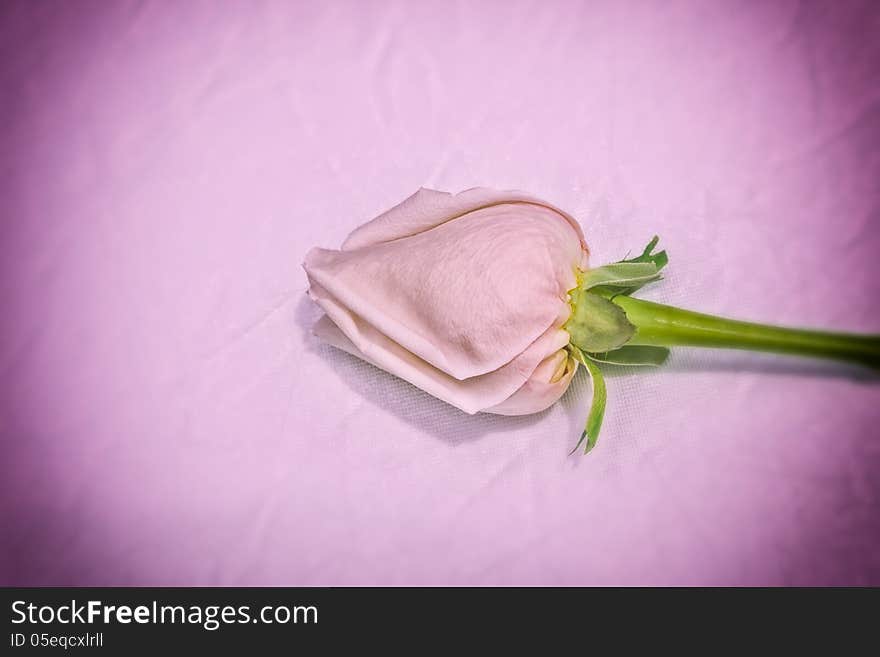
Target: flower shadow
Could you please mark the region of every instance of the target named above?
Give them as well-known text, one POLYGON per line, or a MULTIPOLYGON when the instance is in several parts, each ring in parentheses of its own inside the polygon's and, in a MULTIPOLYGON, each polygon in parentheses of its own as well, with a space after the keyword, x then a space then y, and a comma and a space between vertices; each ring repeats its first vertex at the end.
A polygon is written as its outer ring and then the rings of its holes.
POLYGON ((530 426, 540 421, 547 411, 525 416, 505 416, 483 413, 470 415, 434 397, 405 381, 358 358, 320 341, 312 332, 312 328, 322 313, 305 295, 295 309, 295 321, 302 331, 305 348, 317 355, 326 362, 330 370, 337 376, 361 399, 374 406, 392 414, 417 429, 453 446, 474 441, 492 434, 501 434, 530 426))

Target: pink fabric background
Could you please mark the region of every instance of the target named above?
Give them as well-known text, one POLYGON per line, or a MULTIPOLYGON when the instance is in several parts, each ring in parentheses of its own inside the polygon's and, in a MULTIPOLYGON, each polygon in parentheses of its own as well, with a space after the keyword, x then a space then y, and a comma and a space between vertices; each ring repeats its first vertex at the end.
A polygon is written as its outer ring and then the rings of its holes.
POLYGON ((580 375, 560 404, 533 418, 470 417, 310 337, 318 311, 306 298, 301 259, 311 246, 337 247, 350 230, 424 186, 454 191, 477 185, 528 190, 572 212, 581 222, 597 264, 617 259, 658 232, 672 257, 668 276, 644 296, 700 310, 774 322, 880 332, 880 21, 872 2, 481 2, 55 3, 5 2, 0 9, 0 211, 3 223, 0 420, 0 584, 880 584, 880 385, 854 369, 770 357, 678 351, 663 372, 611 372, 605 432, 590 458, 567 457, 587 414, 588 385, 580 375))

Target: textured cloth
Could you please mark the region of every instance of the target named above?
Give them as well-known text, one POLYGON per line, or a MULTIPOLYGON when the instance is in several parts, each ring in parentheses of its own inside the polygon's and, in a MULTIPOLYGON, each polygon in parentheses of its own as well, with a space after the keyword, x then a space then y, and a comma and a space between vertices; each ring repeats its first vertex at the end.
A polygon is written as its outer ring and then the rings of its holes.
POLYGON ((3 226, 0 336, 0 584, 286 585, 407 584, 880 584, 880 384, 855 368, 776 357, 679 349, 662 371, 608 370, 608 410, 598 446, 588 457, 567 456, 584 426, 590 386, 582 371, 559 403, 536 416, 467 415, 311 335, 321 311, 307 297, 302 261, 310 247, 337 248, 351 231, 423 186, 455 192, 475 186, 523 190, 557 205, 579 219, 595 265, 620 259, 658 233, 671 258, 663 281, 644 289, 643 298, 750 320, 880 332, 880 21, 876 3, 654 2, 4 2, 0 7, 0 180, 3 226))

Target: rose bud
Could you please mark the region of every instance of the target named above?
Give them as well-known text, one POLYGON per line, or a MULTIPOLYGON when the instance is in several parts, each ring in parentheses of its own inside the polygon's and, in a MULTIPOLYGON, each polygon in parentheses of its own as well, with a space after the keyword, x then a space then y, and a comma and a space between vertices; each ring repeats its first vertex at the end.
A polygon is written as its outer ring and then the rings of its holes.
POLYGON ((570 336, 562 328, 571 313, 569 291, 577 285, 577 274, 587 267, 587 251, 579 225, 569 214, 527 194, 476 188, 454 195, 423 188, 394 208, 352 232, 339 250, 312 249, 304 262, 310 285, 309 294, 328 315, 315 329, 321 338, 407 381, 470 414, 480 411, 512 415, 532 413, 546 409, 565 392, 578 365, 566 349, 570 336))
POLYGON ((304 262, 312 297, 326 312, 315 328, 316 335, 468 413, 528 414, 546 409, 566 391, 580 363, 592 378, 593 398, 585 428, 575 449, 585 440, 585 452, 594 446, 602 423, 606 394, 600 363, 658 366, 665 362, 670 345, 744 349, 841 360, 880 368, 880 337, 769 326, 721 318, 636 299, 631 294, 658 278, 667 261, 665 250, 655 254, 656 236, 637 257, 589 269, 588 252, 579 224, 572 216, 551 204, 521 192, 476 188, 454 195, 423 188, 397 206, 353 231, 339 250, 311 249, 304 262))

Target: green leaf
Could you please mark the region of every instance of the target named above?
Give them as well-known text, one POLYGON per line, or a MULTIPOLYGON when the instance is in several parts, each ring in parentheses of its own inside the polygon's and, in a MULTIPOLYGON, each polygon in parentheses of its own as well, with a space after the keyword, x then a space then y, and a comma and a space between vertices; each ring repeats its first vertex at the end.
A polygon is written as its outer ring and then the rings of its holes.
POLYGON ((595 362, 627 366, 650 366, 657 367, 663 365, 669 356, 669 348, 643 345, 634 346, 628 345, 612 351, 600 353, 587 353, 586 356, 595 362))
MULTIPOLYGON (((634 258, 624 259, 610 265, 591 270, 585 278, 586 280, 591 272, 609 268, 614 272, 616 267, 637 265, 654 267, 652 276, 633 277, 628 285, 625 281, 608 284, 601 283, 592 288, 593 292, 610 299, 619 295, 629 296, 648 283, 661 279, 659 272, 668 264, 668 257, 665 251, 654 254, 652 252, 660 237, 654 236, 640 255, 634 258)), ((631 269, 626 271, 634 273, 639 270, 631 269)))
POLYGON ((665 250, 653 255, 652 251, 659 241, 659 237, 655 235, 644 249, 641 255, 631 259, 625 259, 619 262, 643 263, 650 262, 654 264, 659 272, 668 262, 668 257, 665 250))
POLYGON ((572 354, 583 365, 591 377, 592 389, 593 394, 590 408, 585 427, 577 444, 569 454, 573 454, 586 441, 584 448, 584 454, 589 453, 596 444, 603 421, 607 398, 607 392, 602 373, 598 366, 574 345, 570 345, 572 354))
POLYGON ((635 333, 635 328, 628 320, 625 312, 617 305, 602 297, 581 289, 577 288, 571 292, 572 302, 572 314, 563 328, 570 334, 570 342, 583 351, 593 353, 612 351, 624 345, 635 333))
POLYGON ((652 262, 620 262, 588 270, 584 275, 578 287, 583 290, 599 287, 629 288, 633 287, 637 289, 647 283, 658 279, 659 275, 656 265, 652 262))

